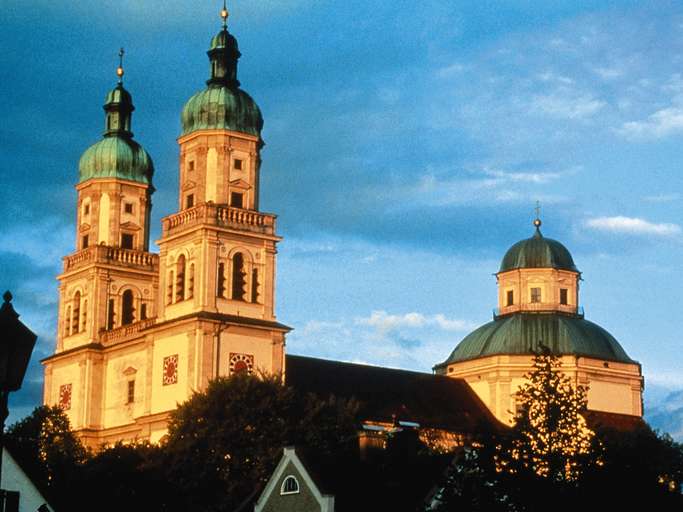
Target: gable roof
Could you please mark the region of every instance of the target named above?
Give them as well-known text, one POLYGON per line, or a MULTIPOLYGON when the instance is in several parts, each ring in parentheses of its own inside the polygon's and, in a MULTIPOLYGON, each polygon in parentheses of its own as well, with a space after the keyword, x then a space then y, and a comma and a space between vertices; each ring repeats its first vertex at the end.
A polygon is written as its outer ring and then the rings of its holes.
POLYGON ((465 434, 478 434, 486 432, 503 432, 508 428, 498 421, 464 380, 431 374, 312 358, 287 354, 285 365, 285 383, 300 392, 310 392, 323 397, 331 395, 343 398, 355 398, 360 402, 362 415, 368 420, 382 422, 393 422, 397 420, 415 421, 422 427, 437 428, 465 434))

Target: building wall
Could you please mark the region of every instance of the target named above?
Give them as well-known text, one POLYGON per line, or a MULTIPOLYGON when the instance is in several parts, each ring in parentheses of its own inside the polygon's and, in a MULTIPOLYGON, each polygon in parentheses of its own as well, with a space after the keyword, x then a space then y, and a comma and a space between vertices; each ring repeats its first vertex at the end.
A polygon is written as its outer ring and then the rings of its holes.
MULTIPOLYGON (((643 380, 639 365, 604 361, 590 358, 571 356, 561 356, 562 371, 572 379, 573 384, 587 387, 588 409, 637 416, 642 416, 642 392, 643 380)), ((448 366, 446 373, 449 377, 464 378, 495 416, 504 423, 512 424, 516 407, 515 393, 526 381, 525 377, 533 368, 533 357, 524 355, 495 355, 452 364, 448 366)))

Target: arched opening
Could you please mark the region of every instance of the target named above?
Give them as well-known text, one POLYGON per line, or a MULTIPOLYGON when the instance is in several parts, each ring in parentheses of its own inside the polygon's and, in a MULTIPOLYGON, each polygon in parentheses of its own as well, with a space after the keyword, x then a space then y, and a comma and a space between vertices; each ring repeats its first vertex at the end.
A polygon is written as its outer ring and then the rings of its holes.
POLYGON ((66 306, 66 311, 64 319, 64 336, 66 337, 70 335, 71 319, 71 305, 66 306))
POLYGON ((244 267, 244 258, 242 253, 237 253, 233 256, 232 263, 232 300, 245 300, 245 296, 246 292, 245 287, 246 282, 245 278, 246 274, 244 267))
POLYGON ((175 300, 176 302, 184 300, 185 286, 185 277, 186 263, 185 256, 181 254, 178 258, 176 265, 176 281, 175 300))
POLYGON ((291 494, 295 494, 300 492, 299 488, 299 484, 295 476, 289 474, 284 480, 281 486, 280 494, 282 495, 291 494))
POLYGON ((252 269, 251 284, 251 303, 259 303, 258 285, 259 287, 258 275, 258 271, 256 268, 252 269))
POLYGON ((88 304, 87 300, 84 300, 83 303, 81 318, 81 326, 80 331, 85 333, 86 329, 87 319, 88 308, 88 304))
POLYGON ((134 322, 134 296, 132 290, 128 289, 122 295, 122 302, 121 321, 122 325, 126 325, 130 324, 134 322))
POLYGON ((73 299, 72 318, 71 324, 72 334, 75 334, 79 332, 80 322, 80 309, 81 295, 78 290, 74 295, 73 299))
POLYGON ((222 261, 218 264, 217 279, 217 287, 216 294, 218 297, 225 298, 226 296, 226 288, 225 283, 226 279, 225 274, 225 265, 222 261))
POLYGON ((194 267, 195 267, 193 263, 192 262, 189 266, 188 278, 187 283, 187 299, 189 299, 193 298, 194 290, 194 267))
POLYGON ((173 294, 174 274, 172 270, 168 272, 166 303, 168 305, 172 304, 173 300, 173 294))

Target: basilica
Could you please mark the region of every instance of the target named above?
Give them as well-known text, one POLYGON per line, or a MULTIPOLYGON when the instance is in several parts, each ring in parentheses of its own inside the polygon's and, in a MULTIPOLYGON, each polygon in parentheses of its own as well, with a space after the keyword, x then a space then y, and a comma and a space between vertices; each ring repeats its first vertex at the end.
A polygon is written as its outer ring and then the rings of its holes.
POLYGON ((274 309, 277 244, 276 216, 259 210, 263 118, 257 104, 241 87, 236 73, 240 53, 235 37, 227 30, 227 11, 222 10, 223 28, 209 41, 210 74, 204 89, 191 96, 182 110, 179 149, 178 211, 164 217, 158 253, 149 252, 154 167, 150 155, 132 138, 133 99, 123 84, 123 66, 118 67, 118 83, 105 97, 103 138, 84 152, 78 166, 75 251, 64 257, 59 283, 59 311, 55 353, 44 360, 44 404, 59 405, 68 414, 73 428, 88 445, 143 439, 157 443, 165 434, 169 412, 215 378, 240 372, 280 374, 295 389, 357 397, 367 404, 365 430, 370 434, 392 425, 405 424, 463 435, 509 425, 515 409, 515 392, 532 366, 532 354, 543 345, 562 358, 563 367, 576 384, 588 386, 588 409, 601 413, 634 418, 642 417, 642 371, 607 331, 585 319, 579 300, 580 273, 565 246, 542 235, 540 220, 536 220, 533 236, 510 247, 498 271, 498 307, 493 320, 464 338, 430 374, 322 360, 285 354, 285 337, 290 328, 277 320, 274 309))

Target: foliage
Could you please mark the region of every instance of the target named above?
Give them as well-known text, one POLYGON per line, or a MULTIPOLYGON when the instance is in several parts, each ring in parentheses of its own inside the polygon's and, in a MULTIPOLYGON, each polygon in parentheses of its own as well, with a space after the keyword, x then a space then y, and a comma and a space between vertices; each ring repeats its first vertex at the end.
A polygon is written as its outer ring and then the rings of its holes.
POLYGON ((214 380, 203 393, 197 393, 172 413, 167 439, 165 443, 163 463, 169 479, 184 494, 189 510, 231 510, 266 481, 281 456, 283 445, 305 445, 323 455, 348 453, 355 444, 355 404, 333 398, 322 400, 311 395, 301 396, 282 384, 278 377, 238 375, 214 380))
POLYGON ((586 389, 581 386, 573 386, 571 379, 560 371, 561 363, 558 357, 546 351, 534 357, 532 371, 525 376, 527 380, 517 393, 519 409, 515 421, 511 446, 500 453, 498 469, 511 472, 530 471, 538 476, 560 482, 576 482, 588 465, 600 462, 596 455, 593 431, 589 428, 583 415, 587 407, 586 389))
POLYGON ((9 427, 5 435, 5 441, 14 454, 41 486, 48 489, 56 497, 66 494, 76 477, 79 466, 86 460, 88 453, 80 441, 71 430, 69 419, 59 406, 41 406, 34 409, 30 415, 9 427))

